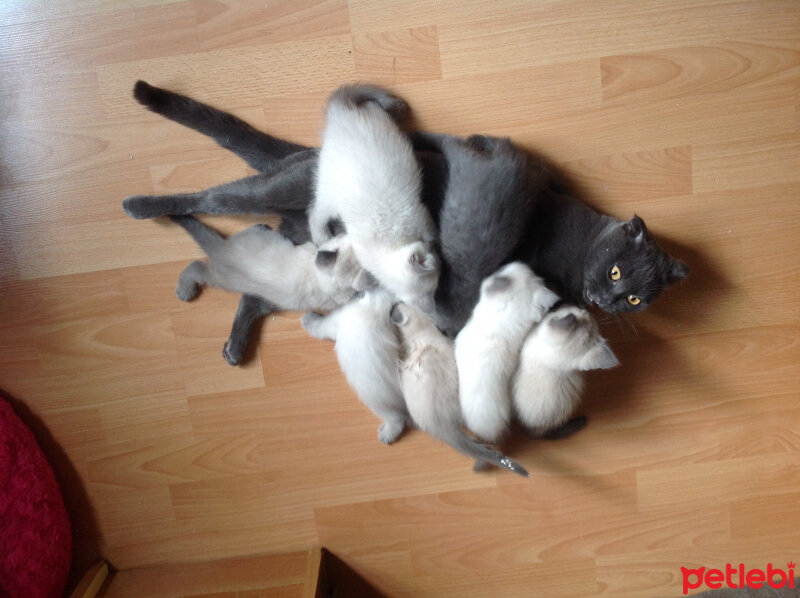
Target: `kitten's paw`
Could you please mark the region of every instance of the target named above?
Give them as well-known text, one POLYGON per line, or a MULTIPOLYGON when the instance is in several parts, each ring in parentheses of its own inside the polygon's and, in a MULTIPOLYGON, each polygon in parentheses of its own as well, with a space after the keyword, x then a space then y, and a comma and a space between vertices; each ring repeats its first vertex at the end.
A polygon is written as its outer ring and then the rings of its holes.
POLYGON ((301 321, 302 326, 306 331, 310 332, 309 327, 313 328, 315 323, 325 317, 321 314, 316 312, 307 312, 302 316, 301 321))
POLYGON ((126 197, 122 203, 122 207, 127 215, 135 219, 149 219, 164 215, 164 212, 158 206, 153 197, 141 195, 126 197))
POLYGON ((396 441, 402 433, 404 429, 404 423, 400 422, 385 422, 378 427, 378 437, 379 441, 385 444, 390 444, 396 441))

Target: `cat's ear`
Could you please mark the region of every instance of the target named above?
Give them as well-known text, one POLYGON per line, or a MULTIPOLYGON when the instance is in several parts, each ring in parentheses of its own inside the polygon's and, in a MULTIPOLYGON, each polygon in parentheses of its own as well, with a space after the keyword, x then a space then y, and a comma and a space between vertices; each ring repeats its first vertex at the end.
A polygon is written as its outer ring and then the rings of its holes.
POLYGON ((634 243, 638 244, 643 241, 647 233, 646 225, 642 219, 638 215, 634 215, 634 217, 623 225, 623 229, 628 237, 633 239, 634 243))
POLYGON ((393 323, 399 326, 402 326, 406 324, 408 320, 407 314, 400 303, 393 306, 390 312, 390 318, 393 323))
POLYGON ((605 340, 596 344, 584 357, 579 365, 579 369, 586 371, 596 369, 608 369, 619 365, 619 361, 615 355, 607 345, 605 340))
POLYGON ((550 325, 559 330, 566 332, 572 332, 578 325, 578 318, 572 313, 568 313, 561 317, 550 319, 550 325))
POLYGON ((336 250, 332 251, 326 250, 320 250, 316 253, 315 263, 317 267, 324 270, 328 270, 332 268, 336 262, 338 253, 336 250))
POLYGON ((672 284, 687 277, 690 272, 689 266, 683 262, 670 257, 668 267, 665 276, 665 280, 667 284, 672 284))
POLYGON ((353 288, 357 291, 363 291, 377 286, 378 282, 376 278, 366 270, 361 269, 356 276, 353 283, 353 288))
POLYGON ((503 275, 493 275, 485 289, 486 295, 491 295, 504 292, 512 286, 513 281, 511 277, 503 275))
POLYGON ((416 272, 425 273, 433 272, 438 266, 438 260, 435 254, 431 251, 420 248, 416 248, 409 254, 409 263, 416 272))

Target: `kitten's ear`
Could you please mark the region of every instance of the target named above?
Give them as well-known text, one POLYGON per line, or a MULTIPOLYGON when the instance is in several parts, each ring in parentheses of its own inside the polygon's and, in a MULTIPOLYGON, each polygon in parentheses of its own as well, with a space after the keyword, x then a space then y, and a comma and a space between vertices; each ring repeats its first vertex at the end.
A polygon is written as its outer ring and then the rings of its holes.
POLYGON ((435 270, 438 264, 438 260, 435 254, 430 251, 419 248, 414 250, 413 250, 409 256, 409 262, 413 269, 418 272, 425 273, 431 272, 435 270))
POLYGON ((688 265, 681 261, 669 258, 670 262, 666 272, 665 279, 667 284, 672 284, 687 277, 690 273, 690 269, 688 265))
POLYGON ((407 315, 404 310, 399 303, 393 306, 390 312, 390 318, 393 323, 399 326, 405 325, 408 319, 407 315))
POLYGON ((503 292, 510 288, 513 282, 511 277, 503 275, 495 275, 490 280, 485 289, 486 295, 491 295, 503 292))
POLYGON ((377 286, 378 282, 376 278, 366 270, 361 269, 356 276, 353 283, 353 288, 357 291, 363 291, 377 286))
POLYGON ((615 355, 603 340, 596 345, 584 356, 578 368, 582 370, 605 369, 612 368, 619 365, 619 361, 615 355))
POLYGON ((317 267, 324 270, 328 270, 332 268, 336 262, 338 253, 336 250, 332 251, 326 250, 318 250, 315 260, 315 263, 317 267))
POLYGON ((636 244, 641 243, 647 233, 647 230, 644 222, 637 214, 632 219, 624 224, 623 228, 627 236, 632 237, 636 244))
POLYGON ((574 330, 578 325, 578 321, 576 317, 573 313, 569 313, 561 317, 554 318, 549 321, 550 325, 556 328, 565 332, 570 332, 574 330))

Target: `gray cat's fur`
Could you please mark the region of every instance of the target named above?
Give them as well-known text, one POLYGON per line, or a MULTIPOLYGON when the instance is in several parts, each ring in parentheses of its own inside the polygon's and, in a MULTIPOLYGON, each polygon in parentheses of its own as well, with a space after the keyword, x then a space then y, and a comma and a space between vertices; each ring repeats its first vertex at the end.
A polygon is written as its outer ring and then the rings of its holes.
POLYGON ((391 316, 400 331, 403 355, 400 371, 401 384, 407 407, 412 419, 419 428, 471 458, 507 469, 522 476, 529 477, 528 472, 514 460, 491 448, 469 437, 464 431, 458 396, 458 376, 453 341, 442 334, 427 315, 412 306, 400 303, 392 309, 391 316))

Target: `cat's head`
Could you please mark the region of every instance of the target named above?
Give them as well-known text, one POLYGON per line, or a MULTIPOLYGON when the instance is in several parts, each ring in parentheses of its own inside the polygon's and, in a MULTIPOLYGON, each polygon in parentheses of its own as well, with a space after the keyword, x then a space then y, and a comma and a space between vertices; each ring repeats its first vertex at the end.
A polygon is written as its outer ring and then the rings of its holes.
POLYGON ((543 279, 533 273, 530 267, 521 262, 510 262, 482 281, 480 302, 492 302, 499 310, 509 305, 516 309, 523 306, 531 308, 534 320, 538 321, 560 299, 555 293, 546 287, 543 279))
POLYGON ((600 235, 590 250, 583 274, 583 299, 588 304, 593 304, 608 313, 630 312, 641 311, 660 295, 664 289, 687 276, 690 270, 686 264, 671 257, 660 248, 655 240, 649 233, 642 219, 635 215, 630 221, 612 225, 600 235))
POLYGON ((381 272, 381 283, 401 300, 429 314, 435 312, 435 302, 434 297, 440 274, 440 260, 431 243, 419 241, 411 243, 389 252, 386 256, 381 272))
POLYGON ((537 356, 543 363, 560 370, 580 370, 607 369, 618 365, 618 360, 601 335, 593 318, 587 310, 572 306, 563 306, 546 315, 534 330, 537 356))
POLYGON ((362 267, 357 258, 347 235, 341 235, 322 244, 316 253, 315 265, 319 273, 327 278, 332 287, 342 289, 351 289, 355 291, 363 291, 377 286, 378 282, 371 274, 362 267))

